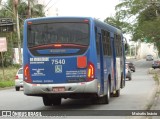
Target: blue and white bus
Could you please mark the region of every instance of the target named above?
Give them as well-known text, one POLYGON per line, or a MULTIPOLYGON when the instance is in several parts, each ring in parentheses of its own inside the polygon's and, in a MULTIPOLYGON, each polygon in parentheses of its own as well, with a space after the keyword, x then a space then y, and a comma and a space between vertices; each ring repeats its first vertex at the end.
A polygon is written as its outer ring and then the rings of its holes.
POLYGON ((125 86, 125 62, 123 38, 121 30, 93 18, 87 17, 46 17, 44 18, 27 19, 24 24, 24 32, 23 55, 24 83, 24 94, 31 96, 41 96, 43 100, 45 106, 60 105, 62 98, 75 98, 79 99, 82 98, 91 99, 95 103, 99 103, 108 104, 111 95, 117 97, 120 95, 120 89, 125 86))

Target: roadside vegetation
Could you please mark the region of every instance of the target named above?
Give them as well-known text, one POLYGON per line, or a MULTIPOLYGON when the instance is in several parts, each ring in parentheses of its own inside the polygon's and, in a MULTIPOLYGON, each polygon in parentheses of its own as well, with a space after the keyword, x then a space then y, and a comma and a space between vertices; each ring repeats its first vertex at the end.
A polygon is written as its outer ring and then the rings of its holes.
POLYGON ((155 81, 156 81, 159 86, 160 84, 160 78, 159 80, 160 73, 158 74, 159 73, 155 73, 153 77, 155 81))
POLYGON ((4 70, 4 76, 3 73, 3 69, 4 68, 0 67, 0 88, 10 87, 14 86, 14 82, 16 73, 19 67, 20 66, 8 66, 10 67, 5 67, 4 70))
POLYGON ((160 85, 160 70, 158 69, 152 69, 152 68, 148 71, 150 72, 148 73, 153 75, 153 78, 157 84, 158 85, 160 85))
POLYGON ((150 68, 148 72, 148 73, 153 75, 153 78, 157 86, 156 91, 154 97, 154 99, 149 103, 148 104, 146 107, 146 110, 151 110, 149 109, 153 108, 154 104, 155 106, 157 102, 157 98, 159 97, 160 93, 160 69, 156 69, 150 68))
MULTIPOLYGON (((40 4, 37 4, 37 0, 30 0, 30 6, 28 6, 28 0, 19 0, 17 1, 18 3, 15 2, 15 0, 0 0, 0 19, 3 18, 12 18, 14 25, 15 23, 13 32, 6 32, 1 30, 1 26, 0 29, 0 37, 6 37, 7 43, 7 51, 5 52, 3 52, 3 63, 5 67, 12 66, 13 60, 15 53, 13 50, 13 48, 19 48, 23 45, 21 44, 23 41, 23 27, 24 21, 28 18, 44 17, 45 16, 44 11, 44 6, 40 4), (17 20, 16 11, 18 12, 19 20, 19 29, 20 33, 17 32, 19 31, 17 30, 16 30, 18 26, 17 25, 17 20), (20 40, 18 40, 18 33, 20 38, 20 40), (15 7, 16 6, 18 7, 15 7)), ((0 56, 0 69, 2 66, 2 59, 0 56)), ((7 76, 6 78, 8 78, 7 76)))
POLYGON ((130 40, 134 41, 138 41, 150 43, 154 43, 160 53, 160 24, 160 9, 159 4, 160 6, 160 0, 121 0, 121 1, 115 8, 116 12, 114 16, 105 18, 105 22, 107 22, 119 28, 125 33, 131 34, 132 38, 130 40))
POLYGON ((24 20, 28 18, 32 18, 41 17, 45 16, 44 11, 44 6, 40 4, 37 4, 36 0, 30 0, 32 1, 24 0, 18 0, 18 3, 15 2, 15 0, 6 0, 2 2, 2 0, 0 0, 1 7, 0 10, 0 18, 12 18, 14 23, 15 23, 13 32, 4 32, 0 31, 0 37, 6 37, 7 43, 7 51, 5 52, 3 52, 3 60, 0 56, 0 88, 9 87, 14 86, 14 82, 16 73, 18 69, 21 66, 17 65, 13 65, 13 59, 15 54, 14 53, 13 48, 17 48, 22 45, 21 44, 23 41, 23 28, 24 20), (16 27, 17 22, 16 11, 18 12, 19 17, 20 37, 20 41, 16 40, 18 39, 18 33, 17 35, 18 30, 16 30, 17 26, 16 27), (4 65, 4 76, 3 74, 3 70, 2 66, 4 65), (29 3, 30 1, 30 5, 29 7, 29 3), (3 64, 2 62, 3 61, 3 64))

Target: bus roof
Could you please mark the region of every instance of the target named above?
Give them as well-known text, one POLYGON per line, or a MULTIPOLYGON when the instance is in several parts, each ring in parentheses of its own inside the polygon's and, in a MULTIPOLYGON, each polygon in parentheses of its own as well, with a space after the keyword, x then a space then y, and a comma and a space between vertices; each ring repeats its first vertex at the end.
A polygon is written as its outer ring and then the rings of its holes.
POLYGON ((113 32, 118 34, 122 34, 122 31, 119 29, 105 22, 103 22, 97 19, 94 19, 95 23, 95 25, 104 29, 105 30, 113 32))

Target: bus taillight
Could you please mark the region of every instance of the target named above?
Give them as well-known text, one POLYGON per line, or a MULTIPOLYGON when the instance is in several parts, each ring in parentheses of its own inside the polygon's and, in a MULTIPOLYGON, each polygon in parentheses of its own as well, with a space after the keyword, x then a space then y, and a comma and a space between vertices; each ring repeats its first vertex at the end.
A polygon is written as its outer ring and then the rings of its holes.
POLYGON ((89 20, 87 19, 84 20, 85 23, 89 23, 89 20))
POLYGON ((87 78, 88 76, 88 81, 92 81, 94 79, 95 73, 95 69, 94 65, 90 62, 88 66, 88 71, 87 78))
POLYGON ((81 57, 77 57, 77 67, 80 68, 86 68, 87 66, 87 60, 86 56, 79 56, 81 57))
POLYGON ((63 46, 60 44, 54 44, 54 47, 59 48, 63 46))
POLYGON ((25 65, 24 72, 24 81, 28 83, 29 83, 33 82, 31 80, 30 74, 30 70, 28 65, 25 65))
POLYGON ((32 25, 32 22, 27 22, 28 25, 32 25))

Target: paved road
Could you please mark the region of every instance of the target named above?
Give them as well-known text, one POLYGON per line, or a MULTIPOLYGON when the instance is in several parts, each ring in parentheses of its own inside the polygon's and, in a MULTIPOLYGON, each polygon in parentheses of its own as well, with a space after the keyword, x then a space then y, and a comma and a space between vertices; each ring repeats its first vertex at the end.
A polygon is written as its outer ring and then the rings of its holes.
MULTIPOLYGON (((41 97, 35 97, 25 96, 23 93, 23 89, 20 90, 22 91, 15 91, 14 89, 0 90, 0 109, 3 110, 47 110, 54 111, 55 109, 59 109, 63 111, 59 113, 64 113, 63 109, 64 110, 72 109, 75 110, 80 110, 78 109, 85 110, 133 110, 137 110, 146 109, 147 108, 151 98, 152 98, 155 87, 155 83, 151 75, 148 74, 148 68, 152 66, 151 65, 152 62, 143 60, 139 60, 134 62, 136 66, 136 72, 132 73, 132 80, 130 81, 126 81, 126 86, 125 88, 121 90, 121 96, 117 98, 118 97, 112 97, 109 104, 107 105, 92 105, 89 100, 78 100, 64 99, 61 106, 47 107, 44 106, 41 97)), ((127 118, 129 117, 112 117, 114 119, 127 118)), ((71 110, 69 113, 73 113, 71 110)), ((85 118, 90 118, 88 117, 82 117, 85 118)), ((96 117, 91 117, 94 118, 98 118, 96 117)), ((93 113, 93 115, 97 115, 95 114, 93 113)), ((75 118, 79 118, 81 117, 77 117, 75 118)), ((107 117, 110 118, 112 118, 111 117, 107 117)))

